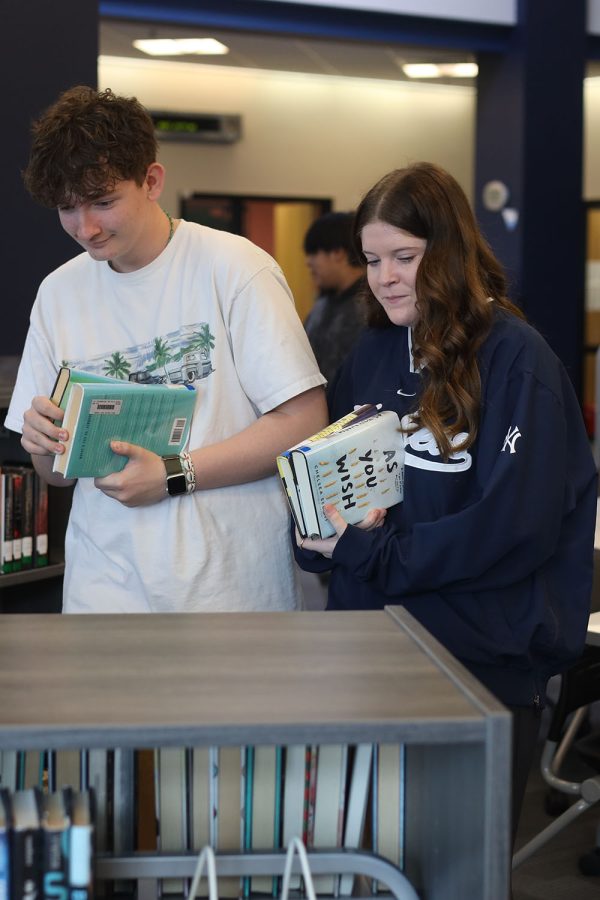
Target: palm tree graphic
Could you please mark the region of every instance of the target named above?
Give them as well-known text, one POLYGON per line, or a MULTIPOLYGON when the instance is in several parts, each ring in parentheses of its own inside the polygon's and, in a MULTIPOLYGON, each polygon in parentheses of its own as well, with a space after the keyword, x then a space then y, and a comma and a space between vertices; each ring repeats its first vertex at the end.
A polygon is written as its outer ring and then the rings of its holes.
POLYGON ((211 333, 207 323, 203 323, 198 331, 193 332, 192 341, 180 350, 182 355, 196 351, 200 351, 206 358, 210 358, 210 350, 215 348, 214 337, 211 333))
POLYGON ((166 367, 168 362, 172 360, 171 348, 168 342, 159 337, 154 339, 153 346, 154 364, 151 368, 162 366, 166 381, 169 382, 171 380, 166 367))
POLYGON ((106 360, 103 369, 106 375, 124 380, 128 378, 130 369, 130 365, 126 358, 118 351, 113 353, 110 359, 106 360))

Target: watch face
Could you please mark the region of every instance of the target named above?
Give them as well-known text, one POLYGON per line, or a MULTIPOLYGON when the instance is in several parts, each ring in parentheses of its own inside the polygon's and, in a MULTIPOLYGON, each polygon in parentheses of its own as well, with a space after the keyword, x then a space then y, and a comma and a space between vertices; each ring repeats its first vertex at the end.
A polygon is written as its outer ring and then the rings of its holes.
POLYGON ((187 489, 186 484, 186 479, 184 473, 167 476, 167 490, 170 496, 185 494, 187 489))
POLYGON ((181 458, 178 456, 166 456, 162 458, 166 469, 167 487, 167 491, 171 496, 185 494, 187 489, 185 474, 183 470, 181 458))

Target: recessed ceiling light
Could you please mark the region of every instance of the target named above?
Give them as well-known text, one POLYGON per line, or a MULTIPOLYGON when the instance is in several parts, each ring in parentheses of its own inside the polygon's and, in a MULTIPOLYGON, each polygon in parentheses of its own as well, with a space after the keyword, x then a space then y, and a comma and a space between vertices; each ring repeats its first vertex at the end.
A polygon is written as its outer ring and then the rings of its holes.
POLYGON ((410 78, 435 78, 440 77, 440 69, 437 64, 405 64, 401 67, 405 75, 410 78))
POLYGON ((410 78, 438 78, 442 77, 459 78, 473 78, 477 76, 478 72, 478 68, 476 63, 464 62, 466 63, 440 64, 430 64, 426 63, 418 64, 406 64, 402 65, 402 69, 405 75, 410 78))
POLYGON ((229 48, 218 40, 210 38, 189 39, 142 39, 133 41, 133 46, 144 53, 155 56, 172 56, 197 54, 202 55, 223 55, 229 53, 229 48))

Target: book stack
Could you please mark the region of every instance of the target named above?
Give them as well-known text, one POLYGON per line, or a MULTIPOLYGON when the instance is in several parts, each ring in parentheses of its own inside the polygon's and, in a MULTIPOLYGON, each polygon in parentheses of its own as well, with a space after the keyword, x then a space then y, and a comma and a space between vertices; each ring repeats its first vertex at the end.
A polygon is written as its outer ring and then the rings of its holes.
POLYGON ((296 527, 302 538, 311 536, 325 538, 334 534, 334 529, 324 513, 324 505, 334 505, 347 523, 354 524, 360 522, 373 508, 389 508, 403 500, 404 446, 397 413, 370 404, 359 408, 276 457, 278 470, 296 527))
POLYGON ((7 574, 37 567, 47 566, 48 562, 48 486, 37 474, 31 465, 18 463, 7 462, 0 465, 0 524, 1 572, 7 574))
POLYGON ((14 900, 39 897, 68 897, 72 900, 89 900, 93 893, 92 861, 93 857, 94 801, 92 792, 74 792, 69 789, 57 792, 43 793, 35 787, 11 792, 4 787, 0 791, 0 896, 14 900))

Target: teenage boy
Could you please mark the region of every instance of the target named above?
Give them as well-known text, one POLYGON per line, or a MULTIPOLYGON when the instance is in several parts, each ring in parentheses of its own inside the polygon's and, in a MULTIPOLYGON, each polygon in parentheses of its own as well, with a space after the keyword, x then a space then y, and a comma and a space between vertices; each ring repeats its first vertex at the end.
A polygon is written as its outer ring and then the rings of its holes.
POLYGON ((65 613, 275 610, 296 608, 300 601, 288 541, 288 512, 275 472, 275 455, 323 426, 327 420, 323 383, 282 273, 272 258, 244 238, 173 218, 159 206, 166 171, 156 159, 157 146, 151 118, 137 100, 78 86, 63 93, 35 124, 25 184, 35 201, 57 209, 62 228, 85 250, 41 282, 5 426, 19 432, 39 474, 51 484, 70 484, 52 471, 53 455, 64 452, 62 413, 48 398, 59 366, 65 365, 134 380, 193 383, 198 394, 187 455, 166 460, 136 445, 113 442, 112 451, 128 459, 123 471, 98 479, 81 479, 76 485, 67 533, 63 609, 65 613))
POLYGON ((316 219, 305 233, 304 246, 306 262, 319 295, 305 320, 304 325, 321 371, 325 376, 330 381, 355 344, 364 327, 361 299, 364 289, 365 267, 354 246, 353 233, 353 214, 345 212, 330 212, 316 219))

